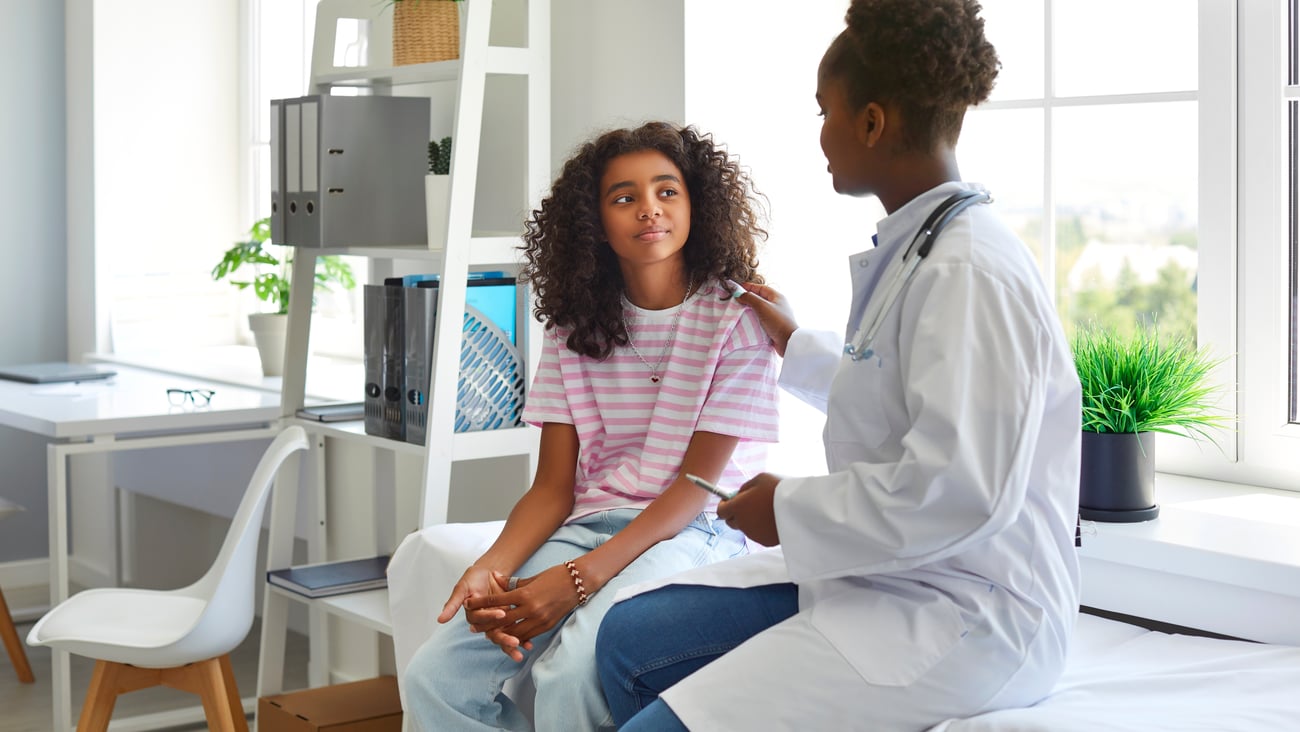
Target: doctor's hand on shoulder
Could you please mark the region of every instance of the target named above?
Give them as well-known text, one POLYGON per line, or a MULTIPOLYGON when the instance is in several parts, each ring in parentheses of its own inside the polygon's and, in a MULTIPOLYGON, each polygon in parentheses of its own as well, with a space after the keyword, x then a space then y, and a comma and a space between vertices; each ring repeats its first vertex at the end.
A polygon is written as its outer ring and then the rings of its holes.
POLYGON ((777 354, 783 357, 790 337, 798 327, 792 307, 786 297, 771 287, 762 284, 750 283, 738 284, 728 280, 728 285, 732 287, 732 297, 741 303, 751 308, 757 315, 763 328, 773 343, 777 354))
POLYGON ((733 528, 741 531, 750 539, 764 546, 774 546, 780 543, 774 511, 774 495, 776 487, 782 478, 770 473, 760 473, 743 484, 734 498, 718 503, 717 515, 733 528))

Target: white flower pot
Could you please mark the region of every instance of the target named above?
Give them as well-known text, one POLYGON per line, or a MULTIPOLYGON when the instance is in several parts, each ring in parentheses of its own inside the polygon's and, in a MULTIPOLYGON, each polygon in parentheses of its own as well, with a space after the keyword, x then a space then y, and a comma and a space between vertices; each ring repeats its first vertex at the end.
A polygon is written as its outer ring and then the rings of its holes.
POLYGON ((449 209, 450 175, 427 174, 425 178, 426 210, 426 217, 428 244, 428 248, 432 250, 444 250, 446 246, 447 221, 449 209))
POLYGON ((264 376, 281 376, 283 372, 287 325, 287 315, 270 313, 257 313, 248 315, 249 322, 259 354, 264 376))

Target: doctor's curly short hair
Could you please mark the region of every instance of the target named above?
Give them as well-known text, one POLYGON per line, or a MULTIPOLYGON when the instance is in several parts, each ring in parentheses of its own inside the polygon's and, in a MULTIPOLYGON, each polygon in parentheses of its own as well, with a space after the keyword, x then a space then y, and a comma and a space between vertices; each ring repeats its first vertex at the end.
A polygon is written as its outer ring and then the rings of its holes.
POLYGON ((649 150, 661 152, 681 170, 691 205, 690 233, 683 250, 686 267, 696 285, 727 278, 740 282, 763 282, 757 271, 757 246, 768 235, 760 224, 761 201, 744 169, 709 134, 663 122, 650 122, 634 129, 613 129, 582 145, 563 167, 550 192, 525 223, 522 250, 525 260, 519 277, 533 288, 533 315, 548 328, 568 328, 567 347, 577 353, 601 359, 629 341, 622 317, 623 279, 618 259, 607 241, 602 225, 599 186, 609 162, 620 155, 649 150))
POLYGON ((850 105, 856 110, 871 102, 896 104, 906 123, 905 141, 912 149, 929 150, 939 143, 955 146, 966 109, 988 98, 1001 65, 995 50, 985 37, 980 3, 970 0, 853 0, 846 14, 847 28, 833 41, 823 61, 823 71, 845 83, 850 105))

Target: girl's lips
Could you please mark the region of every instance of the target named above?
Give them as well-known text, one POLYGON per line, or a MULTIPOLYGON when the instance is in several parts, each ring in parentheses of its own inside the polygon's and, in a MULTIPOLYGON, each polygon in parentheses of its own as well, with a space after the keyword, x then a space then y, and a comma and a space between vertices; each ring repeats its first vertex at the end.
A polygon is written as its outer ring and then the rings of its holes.
POLYGON ((667 236, 668 232, 666 229, 658 228, 651 229, 648 229, 637 234, 636 238, 642 241, 657 241, 667 236))

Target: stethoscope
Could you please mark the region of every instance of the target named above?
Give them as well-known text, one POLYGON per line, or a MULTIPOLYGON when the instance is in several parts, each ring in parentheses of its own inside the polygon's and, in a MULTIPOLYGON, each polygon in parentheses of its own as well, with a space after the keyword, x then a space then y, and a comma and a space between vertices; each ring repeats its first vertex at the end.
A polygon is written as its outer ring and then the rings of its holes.
POLYGON ((929 253, 943 228, 965 209, 975 204, 991 202, 991 196, 985 192, 965 190, 952 195, 938 206, 924 222, 902 255, 901 264, 893 264, 894 276, 886 283, 883 292, 871 297, 864 315, 854 336, 844 347, 844 352, 853 362, 873 356, 872 345, 885 317, 915 273, 919 264, 929 253))

